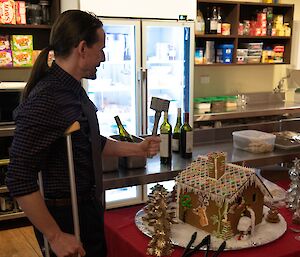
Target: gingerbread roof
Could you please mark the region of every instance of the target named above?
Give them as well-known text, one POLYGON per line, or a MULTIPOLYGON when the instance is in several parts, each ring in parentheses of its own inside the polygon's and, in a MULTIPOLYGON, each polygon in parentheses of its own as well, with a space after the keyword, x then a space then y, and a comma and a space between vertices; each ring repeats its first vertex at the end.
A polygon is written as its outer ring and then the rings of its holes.
POLYGON ((240 166, 234 164, 226 163, 225 166, 225 172, 223 176, 218 179, 214 179, 209 177, 208 165, 208 158, 205 156, 200 156, 194 161, 190 165, 175 178, 176 182, 184 189, 188 191, 208 193, 211 199, 223 201, 225 200, 230 203, 236 200, 236 199, 244 189, 253 184, 259 187, 263 194, 269 197, 273 197, 272 196, 266 187, 256 174, 254 169, 249 168, 240 166))

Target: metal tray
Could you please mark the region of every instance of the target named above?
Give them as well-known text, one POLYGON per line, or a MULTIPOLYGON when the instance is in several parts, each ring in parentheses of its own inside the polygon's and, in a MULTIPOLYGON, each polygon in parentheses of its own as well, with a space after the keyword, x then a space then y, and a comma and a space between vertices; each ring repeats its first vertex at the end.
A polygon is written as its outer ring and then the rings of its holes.
POLYGON ((276 136, 275 143, 275 147, 286 150, 298 148, 300 147, 300 133, 295 132, 291 131, 283 131, 281 132, 274 132, 273 134, 277 135, 276 136))
MULTIPOLYGON (((120 157, 119 160, 119 165, 125 168, 129 169, 138 168, 142 168, 146 166, 146 157, 132 156, 128 157, 120 157)), ((144 140, 143 138, 132 135, 133 139, 135 143, 138 143, 144 140)), ((112 135, 110 137, 116 140, 119 140, 119 135, 112 135)))

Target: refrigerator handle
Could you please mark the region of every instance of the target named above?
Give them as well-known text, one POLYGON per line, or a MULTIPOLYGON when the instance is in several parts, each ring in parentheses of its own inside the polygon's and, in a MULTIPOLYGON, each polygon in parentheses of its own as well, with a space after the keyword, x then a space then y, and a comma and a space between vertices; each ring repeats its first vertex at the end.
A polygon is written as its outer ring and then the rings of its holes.
POLYGON ((147 105, 148 93, 147 74, 148 70, 145 68, 140 68, 140 78, 139 83, 140 81, 141 97, 141 117, 139 117, 139 119, 141 126, 141 131, 142 135, 146 135, 147 134, 148 120, 147 105))

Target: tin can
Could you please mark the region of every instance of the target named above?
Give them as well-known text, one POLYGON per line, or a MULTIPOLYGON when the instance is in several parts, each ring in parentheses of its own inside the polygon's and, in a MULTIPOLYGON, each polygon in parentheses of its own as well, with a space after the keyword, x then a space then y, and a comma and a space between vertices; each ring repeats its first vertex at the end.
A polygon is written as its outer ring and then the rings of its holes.
POLYGON ((250 20, 244 20, 244 25, 243 23, 244 26, 243 35, 249 35, 250 33, 250 20))
POLYGON ((229 23, 222 23, 221 28, 221 34, 224 35, 230 35, 231 24, 229 23))
POLYGON ((238 30, 238 35, 243 35, 244 33, 244 27, 243 23, 239 23, 238 30))

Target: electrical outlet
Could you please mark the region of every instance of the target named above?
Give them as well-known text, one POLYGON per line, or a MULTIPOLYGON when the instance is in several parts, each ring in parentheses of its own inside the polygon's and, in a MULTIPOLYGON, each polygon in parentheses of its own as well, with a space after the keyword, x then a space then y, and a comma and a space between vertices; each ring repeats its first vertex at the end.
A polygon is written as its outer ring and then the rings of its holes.
POLYGON ((209 84, 210 82, 210 77, 207 75, 204 75, 200 76, 200 83, 203 84, 209 84))

